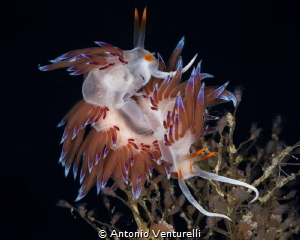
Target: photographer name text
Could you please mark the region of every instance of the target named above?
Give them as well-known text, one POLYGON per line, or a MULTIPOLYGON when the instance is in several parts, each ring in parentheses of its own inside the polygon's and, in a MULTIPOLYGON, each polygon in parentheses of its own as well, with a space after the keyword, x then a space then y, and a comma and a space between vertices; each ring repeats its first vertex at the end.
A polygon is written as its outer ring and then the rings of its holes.
POLYGON ((154 236, 155 238, 162 237, 160 238, 175 237, 181 237, 198 238, 202 236, 201 230, 197 229, 192 229, 191 231, 187 232, 183 232, 175 231, 169 232, 159 231, 161 230, 156 231, 152 230, 153 231, 147 232, 142 231, 132 232, 128 231, 120 232, 113 230, 109 233, 104 230, 100 230, 97 235, 101 238, 112 237, 116 237, 121 238, 119 237, 136 238, 149 238, 150 236, 154 236))

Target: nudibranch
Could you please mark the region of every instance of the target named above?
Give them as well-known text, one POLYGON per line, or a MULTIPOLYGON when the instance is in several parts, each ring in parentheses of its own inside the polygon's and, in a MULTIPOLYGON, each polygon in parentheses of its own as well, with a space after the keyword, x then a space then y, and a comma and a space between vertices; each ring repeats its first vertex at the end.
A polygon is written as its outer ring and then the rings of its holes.
POLYGON ((191 145, 205 135, 218 129, 208 126, 207 122, 218 118, 208 114, 207 108, 231 100, 235 106, 237 102, 233 93, 226 90, 227 83, 219 87, 206 87, 202 79, 212 77, 212 75, 200 72, 201 62, 193 70, 188 81, 181 82, 181 75, 191 67, 197 55, 184 68, 180 56, 184 43, 184 38, 179 41, 166 67, 159 53, 157 58, 151 53, 144 49, 144 44, 146 20, 146 8, 140 22, 137 10, 135 10, 134 33, 134 49, 126 51, 103 42, 95 42, 99 47, 89 48, 68 52, 51 61, 50 65, 39 67, 42 72, 64 67, 74 75, 84 74, 84 80, 82 89, 83 99, 76 104, 61 121, 58 126, 66 125, 61 142, 63 146, 59 162, 64 166, 66 177, 73 164, 74 179, 78 173, 81 185, 76 201, 84 197, 91 188, 96 185, 98 194, 111 177, 114 181, 113 190, 125 184, 131 184, 133 196, 138 199, 147 178, 151 178, 153 169, 170 177, 178 179, 180 188, 187 198, 199 211, 208 216, 230 218, 221 214, 207 212, 194 198, 186 185, 185 180, 195 176, 238 185, 252 189, 256 194, 255 201, 258 197, 258 192, 256 188, 246 183, 194 168, 193 163, 210 157, 216 153, 203 154, 205 149, 195 150, 191 145), (85 133, 87 125, 91 126, 90 131, 85 133))

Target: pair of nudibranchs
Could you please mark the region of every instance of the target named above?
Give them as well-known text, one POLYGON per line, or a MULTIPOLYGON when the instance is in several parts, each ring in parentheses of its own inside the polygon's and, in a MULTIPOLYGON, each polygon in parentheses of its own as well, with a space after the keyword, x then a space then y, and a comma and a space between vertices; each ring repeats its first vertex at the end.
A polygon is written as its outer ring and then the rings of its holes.
POLYGON ((63 148, 59 162, 65 167, 65 176, 69 171, 73 163, 74 178, 76 178, 81 163, 80 178, 81 187, 76 201, 82 199, 95 184, 99 193, 111 177, 114 181, 113 190, 125 184, 131 183, 134 197, 138 198, 147 178, 152 176, 153 169, 172 178, 178 178, 179 186, 187 198, 199 211, 208 216, 231 219, 225 215, 208 212, 199 205, 190 192, 184 180, 195 176, 238 185, 252 189, 257 195, 252 201, 258 199, 258 192, 256 188, 246 183, 194 168, 193 163, 210 157, 216 153, 203 154, 204 149, 197 151, 191 145, 205 135, 217 130, 208 126, 207 121, 218 118, 207 114, 207 108, 231 100, 235 105, 237 101, 233 94, 225 89, 227 83, 220 87, 205 87, 202 79, 212 77, 212 75, 200 72, 200 62, 192 72, 189 80, 181 83, 181 75, 188 70, 193 63, 197 55, 184 68, 180 56, 184 43, 184 38, 179 42, 166 66, 160 56, 156 57, 144 48, 146 13, 145 9, 140 23, 137 10, 135 10, 134 33, 134 49, 126 51, 102 42, 95 42, 101 47, 96 47, 72 51, 53 60, 51 65, 40 67, 41 71, 46 71, 64 67, 74 75, 84 74, 84 81, 82 89, 83 99, 72 108, 59 125, 67 124, 62 138, 63 148), (88 124, 92 129, 85 135, 85 129, 88 124))

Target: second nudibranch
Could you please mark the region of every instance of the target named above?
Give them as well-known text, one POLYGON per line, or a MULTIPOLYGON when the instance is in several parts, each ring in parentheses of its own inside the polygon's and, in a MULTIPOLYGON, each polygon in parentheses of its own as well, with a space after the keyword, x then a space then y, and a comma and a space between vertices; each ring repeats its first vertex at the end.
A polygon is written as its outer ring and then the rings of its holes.
POLYGON ((208 216, 231 219, 225 215, 208 212, 199 205, 190 192, 184 180, 195 176, 238 185, 252 189, 257 196, 251 201, 258 199, 258 192, 256 188, 243 182, 224 177, 195 168, 192 163, 214 156, 214 152, 203 155, 204 149, 196 150, 192 145, 205 135, 217 130, 208 126, 207 121, 218 119, 208 114, 207 108, 231 100, 235 106, 237 102, 232 93, 226 90, 227 83, 219 87, 206 87, 202 80, 213 76, 202 72, 200 62, 192 72, 189 80, 181 83, 182 74, 188 70, 194 62, 196 55, 187 66, 183 68, 180 54, 184 44, 184 38, 179 42, 172 55, 166 68, 161 57, 156 58, 153 54, 144 49, 146 11, 144 11, 142 21, 140 26, 137 11, 135 11, 135 26, 134 49, 126 51, 102 42, 95 42, 101 47, 77 50, 64 54, 52 61, 51 65, 40 67, 40 70, 45 71, 68 66, 68 71, 72 71, 72 75, 84 74, 84 81, 82 91, 84 99, 75 105, 58 126, 68 122, 62 138, 63 148, 60 161, 65 168, 66 176, 72 165, 75 179, 81 162, 80 180, 82 184, 76 201, 82 199, 95 184, 99 193, 111 176, 116 183, 112 186, 113 190, 131 182, 134 197, 138 199, 147 178, 152 176, 153 168, 169 177, 178 178, 180 188, 187 198, 199 211, 208 216), (85 135, 85 129, 86 125, 92 125, 91 130, 85 135))

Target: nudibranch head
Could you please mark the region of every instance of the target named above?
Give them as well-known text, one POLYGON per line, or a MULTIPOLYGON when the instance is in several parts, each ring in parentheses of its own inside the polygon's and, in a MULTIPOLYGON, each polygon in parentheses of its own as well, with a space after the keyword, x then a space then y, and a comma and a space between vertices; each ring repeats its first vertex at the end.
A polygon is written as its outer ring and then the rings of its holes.
POLYGON ((208 212, 202 208, 192 196, 185 183, 185 179, 196 176, 244 186, 255 191, 257 200, 258 194, 257 189, 248 184, 194 168, 193 163, 213 156, 215 152, 206 152, 194 149, 192 145, 205 135, 217 130, 206 123, 219 118, 208 115, 207 108, 224 102, 231 101, 236 105, 237 101, 232 93, 226 90, 227 83, 219 87, 206 87, 202 80, 213 76, 206 73, 201 73, 201 63, 193 70, 188 81, 181 83, 181 77, 192 65, 197 55, 184 67, 180 56, 184 43, 184 38, 179 41, 166 67, 160 56, 156 57, 144 48, 146 17, 146 10, 144 10, 141 25, 139 22, 137 10, 135 10, 135 21, 134 49, 124 51, 119 48, 103 42, 96 42, 100 47, 77 50, 64 54, 52 61, 51 65, 40 67, 40 70, 45 71, 68 66, 68 71, 72 71, 72 75, 84 74, 85 79, 82 87, 83 99, 72 108, 59 125, 67 124, 62 138, 63 148, 59 161, 65 168, 65 175, 69 174, 72 164, 74 177, 78 176, 80 163, 81 167, 79 176, 81 185, 76 201, 82 199, 95 184, 99 193, 111 177, 115 182, 111 189, 123 188, 125 184, 131 183, 134 197, 138 198, 147 178, 152 177, 153 169, 169 177, 178 178, 181 189, 190 202, 200 211, 208 216, 228 217, 224 215, 208 212), (87 124, 91 126, 91 130, 85 134, 87 124))
POLYGON ((133 50, 129 51, 125 51, 125 59, 127 59, 128 63, 129 63, 127 67, 134 77, 135 78, 143 78, 143 85, 147 84, 151 77, 152 76, 154 76, 155 72, 158 71, 159 63, 157 59, 148 51, 144 49, 140 48, 134 48, 133 50))

